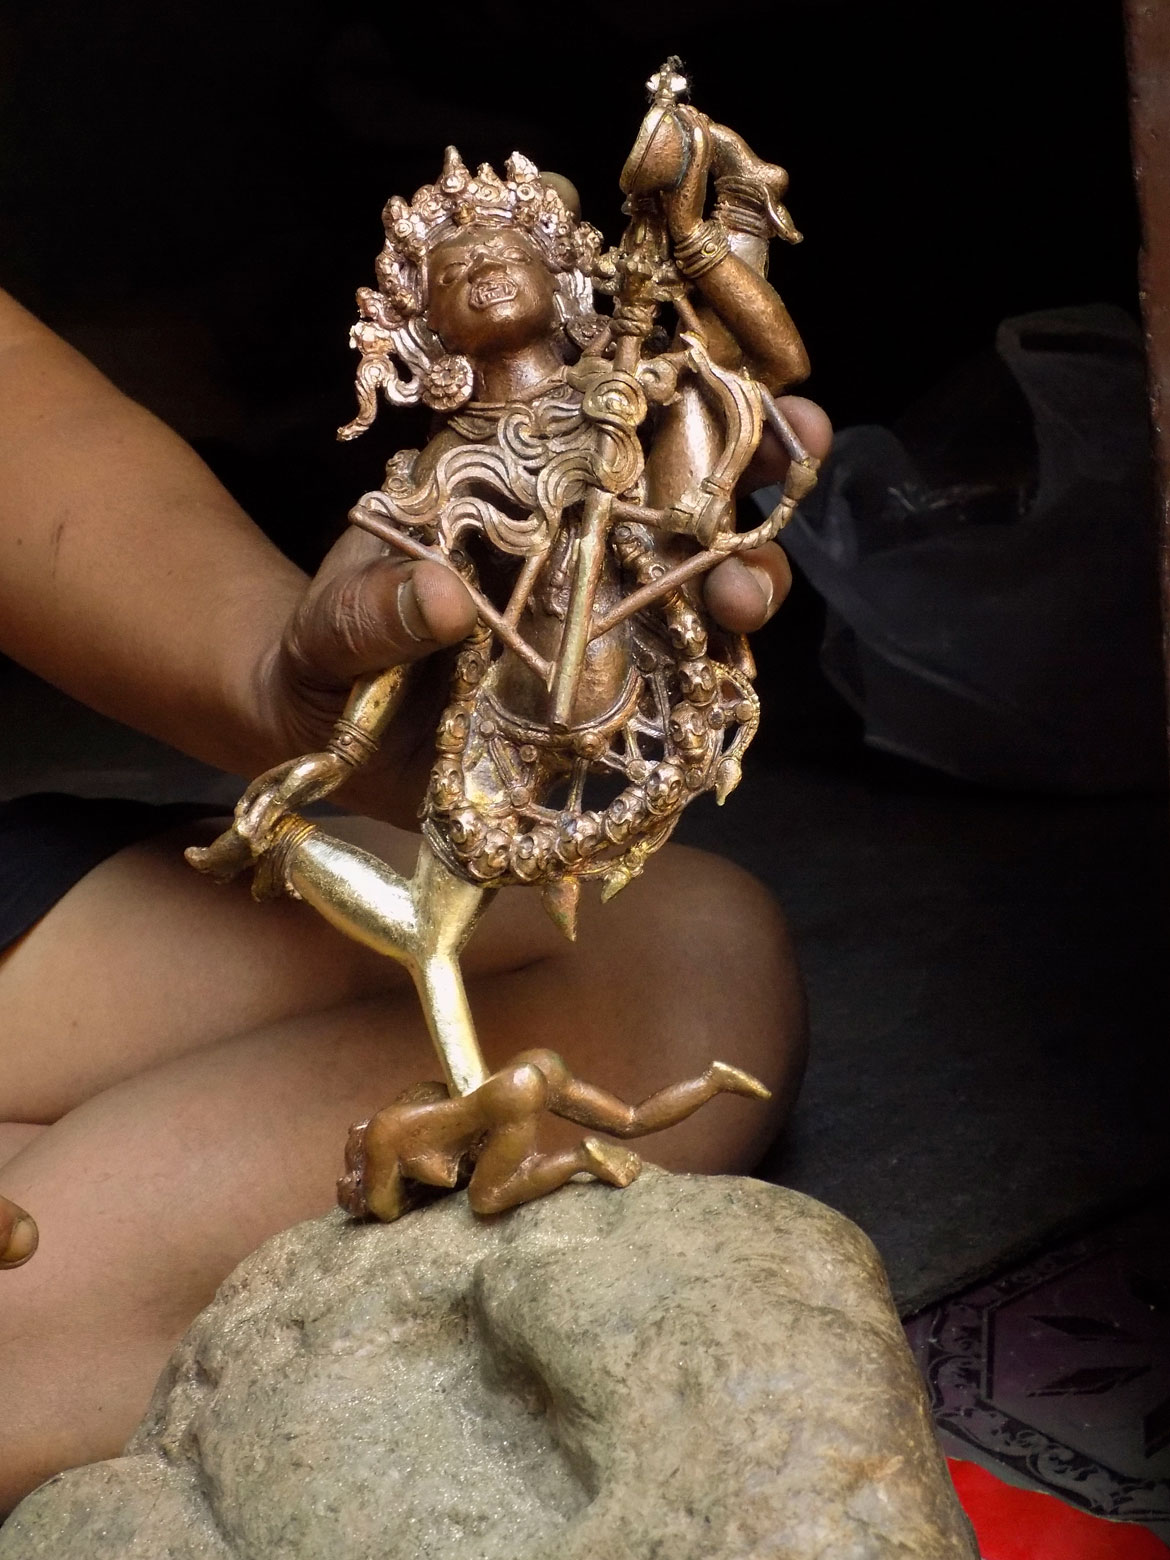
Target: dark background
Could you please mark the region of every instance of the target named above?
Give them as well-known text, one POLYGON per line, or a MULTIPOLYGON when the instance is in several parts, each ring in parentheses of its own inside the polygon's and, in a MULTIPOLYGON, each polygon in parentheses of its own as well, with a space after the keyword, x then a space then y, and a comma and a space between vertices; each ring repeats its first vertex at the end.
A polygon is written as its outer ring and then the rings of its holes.
POLYGON ((999 319, 1038 308, 1108 300, 1136 311, 1137 226, 1129 163, 1121 6, 1096 0, 1004 4, 846 3, 616 5, 605 10, 500 3, 479 7, 199 0, 166 8, 143 0, 44 0, 0 11, 0 208, 5 236, 0 281, 192 440, 272 535, 307 564, 408 429, 387 420, 360 445, 337 449, 332 430, 351 415, 352 360, 346 342, 355 286, 371 281, 384 199, 435 177, 444 143, 455 140, 468 162, 501 161, 514 146, 579 183, 586 214, 615 242, 621 227, 616 179, 644 108, 643 81, 669 51, 681 54, 693 76, 695 102, 791 171, 790 208, 806 242, 776 255, 774 277, 806 338, 815 370, 808 388, 839 424, 892 421, 956 362, 988 344, 999 319))

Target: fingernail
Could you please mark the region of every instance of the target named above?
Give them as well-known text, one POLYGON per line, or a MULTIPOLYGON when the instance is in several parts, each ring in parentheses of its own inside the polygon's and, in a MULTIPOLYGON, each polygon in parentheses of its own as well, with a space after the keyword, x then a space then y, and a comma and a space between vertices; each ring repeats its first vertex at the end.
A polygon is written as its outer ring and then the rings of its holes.
POLYGON ((774 583, 769 572, 741 558, 735 560, 739 567, 752 581, 762 596, 764 605, 763 609, 766 614, 770 613, 774 596, 774 583))
POLYGON ((431 632, 418 600, 412 576, 399 583, 397 594, 397 603, 400 620, 408 636, 415 642, 421 644, 432 642, 434 637, 431 632))
POLYGON ((0 1254, 0 1267, 14 1267, 26 1261, 35 1252, 38 1242, 38 1231, 35 1223, 29 1216, 25 1215, 16 1221, 6 1247, 0 1254))
POLYGON ((764 597, 765 613, 771 613, 774 596, 774 582, 771 575, 768 571, 749 564, 747 566, 754 577, 757 585, 764 597))

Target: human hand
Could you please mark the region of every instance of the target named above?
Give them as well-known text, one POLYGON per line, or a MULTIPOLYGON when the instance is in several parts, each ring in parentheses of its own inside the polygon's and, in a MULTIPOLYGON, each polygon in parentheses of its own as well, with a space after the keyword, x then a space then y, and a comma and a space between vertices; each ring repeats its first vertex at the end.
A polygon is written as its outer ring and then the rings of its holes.
MULTIPOLYGON (((443 658, 434 653, 465 639, 476 623, 475 608, 455 573, 438 564, 411 561, 389 553, 381 542, 354 526, 334 546, 295 610, 262 675, 265 702, 280 751, 318 754, 324 749, 356 679, 404 663, 415 663, 409 695, 382 738, 378 752, 338 786, 338 800, 349 807, 412 829, 432 760, 434 726, 448 695, 443 658)), ((781 547, 773 543, 724 561, 705 578, 705 605, 720 626, 735 632, 754 632, 770 619, 788 592, 792 576, 781 547)), ((821 408, 803 397, 782 397, 778 405, 812 456, 823 458, 831 442, 831 425, 821 408)), ((741 485, 742 492, 784 481, 790 459, 768 427, 741 485)), ((272 818, 271 807, 304 805, 304 801, 260 795, 266 782, 293 772, 288 764, 255 781, 241 805, 259 836, 272 818)), ((233 866, 234 872, 248 864, 250 853, 233 866)))
POLYGON ((36 1250, 38 1242, 38 1233, 36 1223, 26 1211, 5 1197, 0 1196, 0 1269, 10 1269, 22 1265, 32 1257, 36 1250))
MULTIPOLYGON (((309 752, 315 760, 336 757, 323 753, 357 679, 415 662, 407 698, 380 740, 378 751, 356 770, 329 771, 327 792, 339 787, 342 804, 407 828, 416 826, 416 810, 431 764, 433 732, 448 692, 441 657, 425 665, 435 652, 463 641, 475 626, 476 610, 456 574, 438 564, 407 560, 361 529, 353 526, 333 547, 291 615, 282 639, 262 669, 263 698, 276 751, 309 752)), ((274 791, 266 801, 260 790, 265 782, 282 785, 292 766, 279 766, 251 786, 239 808, 262 833, 273 806, 293 807, 315 799, 274 791)), ((303 778, 315 783, 317 776, 306 771, 303 778)), ((289 781, 295 789, 302 778, 299 774, 289 781)))
MULTIPOLYGON (((791 570, 781 545, 770 542, 749 552, 741 553, 716 566, 706 577, 703 596, 708 611, 724 628, 743 633, 757 632, 773 615, 787 595, 792 583, 791 570)), ((819 461, 827 455, 832 441, 832 427, 824 411, 815 403, 801 396, 784 396, 776 403, 809 453, 819 461)), ((740 483, 742 495, 772 484, 783 484, 791 460, 771 428, 766 426, 759 447, 740 483)))

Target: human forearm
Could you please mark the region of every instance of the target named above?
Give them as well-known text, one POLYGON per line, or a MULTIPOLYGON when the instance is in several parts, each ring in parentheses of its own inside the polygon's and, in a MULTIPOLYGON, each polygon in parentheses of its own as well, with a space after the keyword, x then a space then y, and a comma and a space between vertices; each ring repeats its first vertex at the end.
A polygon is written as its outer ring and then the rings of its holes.
POLYGON ((253 772, 277 758, 262 685, 261 668, 304 588, 305 577, 270 544, 183 440, 118 391, 94 368, 7 297, 0 293, 0 650, 90 705, 229 770, 253 772))

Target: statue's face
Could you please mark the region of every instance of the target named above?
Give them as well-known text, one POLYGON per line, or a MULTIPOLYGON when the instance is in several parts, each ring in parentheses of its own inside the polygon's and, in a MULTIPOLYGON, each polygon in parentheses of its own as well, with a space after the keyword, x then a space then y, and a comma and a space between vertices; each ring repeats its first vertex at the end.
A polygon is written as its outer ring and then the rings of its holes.
POLYGON ((428 321, 449 353, 462 353, 472 357, 520 349, 547 335, 557 326, 554 280, 538 250, 522 231, 472 226, 435 247, 427 259, 428 321))

